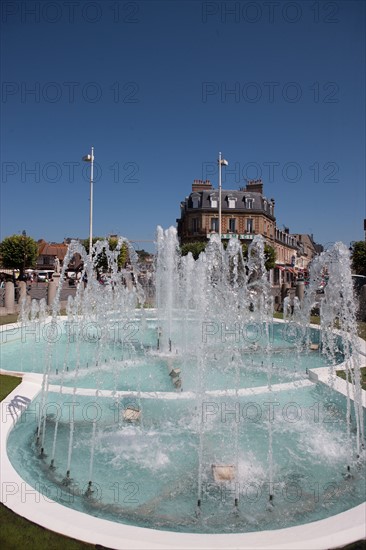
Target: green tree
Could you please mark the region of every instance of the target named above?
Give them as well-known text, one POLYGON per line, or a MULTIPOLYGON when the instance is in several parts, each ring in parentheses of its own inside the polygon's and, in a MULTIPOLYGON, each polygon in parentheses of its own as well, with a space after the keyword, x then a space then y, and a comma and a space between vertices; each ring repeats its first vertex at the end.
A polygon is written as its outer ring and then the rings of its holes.
POLYGON ((362 241, 358 241, 353 244, 352 251, 352 269, 355 274, 362 275, 366 275, 366 242, 362 241))
POLYGON ((3 268, 14 269, 19 269, 20 273, 18 278, 23 279, 26 268, 32 268, 35 266, 38 254, 38 246, 36 241, 32 238, 27 236, 25 231, 23 231, 22 235, 13 235, 4 239, 0 244, 0 255, 3 268))
MULTIPOLYGON (((265 269, 268 271, 276 266, 275 265, 276 257, 276 253, 275 249, 271 246, 265 243, 264 247, 265 265, 265 269)), ((245 243, 243 243, 242 248, 243 252, 243 256, 247 259, 248 257, 248 245, 245 243)))
POLYGON ((152 256, 152 254, 148 252, 143 249, 139 250, 136 250, 136 252, 139 258, 139 261, 144 262, 152 256))
MULTIPOLYGON (((207 243, 206 241, 198 241, 194 242, 187 243, 181 246, 181 252, 183 256, 191 252, 195 260, 198 258, 200 253, 206 249, 207 243)), ((267 271, 275 267, 276 255, 276 250, 271 246, 266 243, 264 247, 265 261, 265 267, 267 271)), ((248 247, 247 243, 243 243, 242 246, 243 254, 244 258, 248 259, 248 247)), ((228 241, 223 241, 223 247, 226 249, 228 241)))
MULTIPOLYGON (((128 246, 125 241, 121 247, 120 252, 118 258, 118 269, 124 268, 129 258, 128 246)), ((98 259, 95 263, 96 268, 101 271, 108 271, 108 262, 106 253, 104 248, 102 253, 98 255, 98 259)), ((110 250, 115 250, 118 244, 118 239, 114 238, 109 238, 108 242, 110 250)), ((82 240, 82 243, 88 255, 89 253, 89 239, 82 240)), ((94 237, 92 240, 93 245, 98 241, 104 239, 101 237, 94 237)))
MULTIPOLYGON (((129 259, 129 254, 128 247, 125 241, 124 243, 123 241, 118 258, 118 267, 119 269, 124 268, 129 259)), ((119 241, 116 239, 109 239, 109 245, 111 250, 115 250, 119 241)))
POLYGON ((196 242, 192 242, 186 243, 181 246, 181 252, 183 256, 189 254, 187 253, 191 252, 194 259, 197 260, 201 252, 204 251, 207 245, 207 241, 198 241, 196 242))
POLYGON ((275 267, 276 257, 276 253, 275 249, 271 246, 267 244, 266 243, 264 247, 265 263, 265 267, 267 271, 274 268, 275 267))

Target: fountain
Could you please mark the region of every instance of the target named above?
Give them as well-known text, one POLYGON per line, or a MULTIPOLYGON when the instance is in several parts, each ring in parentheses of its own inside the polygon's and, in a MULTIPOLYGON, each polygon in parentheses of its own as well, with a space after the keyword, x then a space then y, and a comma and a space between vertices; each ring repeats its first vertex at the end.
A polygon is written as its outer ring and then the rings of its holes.
MULTIPOLYGON (((41 381, 32 394, 32 402, 19 400, 11 405, 18 420, 8 436, 8 455, 13 469, 46 500, 59 503, 58 513, 75 523, 73 513, 91 525, 77 536, 90 542, 99 520, 112 533, 124 529, 117 537, 138 540, 137 547, 189 546, 216 547, 264 547, 260 534, 281 541, 281 548, 299 548, 299 529, 331 522, 342 513, 346 542, 357 532, 347 514, 350 509, 358 512, 364 499, 364 412, 360 376, 360 345, 356 334, 355 313, 347 247, 339 243, 313 261, 309 286, 302 302, 295 300, 292 309, 286 298, 283 323, 273 319, 273 301, 264 263, 264 241, 256 236, 245 259, 237 239, 230 240, 225 251, 214 235, 198 260, 180 255, 175 228, 158 229, 155 278, 156 310, 145 309, 135 252, 128 242, 132 271, 121 273, 118 269, 118 256, 125 239, 120 239, 114 252, 109 250, 107 240, 96 243, 92 260, 78 242, 71 243, 64 265, 78 252, 83 258, 87 285, 80 284, 74 299, 68 300, 66 317, 60 317, 60 287, 48 319, 44 307, 24 303, 19 324, 3 334, 3 367, 41 374, 41 381), (310 316, 324 268, 330 277, 320 308, 320 328, 310 325, 310 316), (108 265, 109 285, 100 285, 95 274, 102 258, 108 265), (337 379, 335 368, 346 370, 346 382, 337 379)), ((123 548, 122 543, 99 537, 104 545, 123 548)), ((314 527, 312 536, 322 538, 325 532, 314 527)), ((328 536, 338 520, 324 527, 328 536)))

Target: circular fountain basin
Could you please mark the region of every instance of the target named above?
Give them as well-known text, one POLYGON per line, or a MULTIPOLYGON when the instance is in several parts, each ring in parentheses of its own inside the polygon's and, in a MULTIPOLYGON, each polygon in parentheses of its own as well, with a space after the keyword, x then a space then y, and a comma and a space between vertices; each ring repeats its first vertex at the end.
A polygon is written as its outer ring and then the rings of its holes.
MULTIPOLYGON (((362 460, 351 453, 355 435, 347 432, 347 393, 340 380, 332 387, 309 380, 308 374, 329 370, 319 350, 312 350, 295 340, 282 322, 274 324, 272 349, 263 351, 259 341, 236 345, 234 356, 222 358, 219 344, 212 342, 205 372, 205 392, 199 394, 195 382, 196 366, 193 355, 183 358, 177 349, 156 350, 156 323, 152 319, 140 333, 141 353, 131 354, 127 345, 106 347, 95 357, 97 341, 92 329, 83 342, 65 342, 63 334, 52 350, 52 366, 47 373, 50 384, 47 403, 42 402, 41 375, 30 375, 9 397, 9 404, 16 395, 31 399, 28 409, 20 399, 10 415, 8 407, 5 417, 10 429, 1 431, 7 451, 3 480, 7 483, 3 501, 22 515, 47 527, 52 512, 52 529, 83 540, 115 548, 234 548, 328 548, 362 538, 364 526, 364 471, 362 460), (47 427, 42 444, 45 451, 41 454, 34 438, 40 418, 47 417, 47 427), (178 391, 170 374, 173 368, 181 370, 182 386, 178 391), (71 417, 73 421, 70 476, 66 477, 69 459, 71 417), (126 412, 132 408, 141 413, 136 420, 126 419, 126 412), (225 480, 214 475, 220 467, 231 473, 225 480), (198 470, 201 484, 201 504, 197 513, 198 470), (268 471, 269 447, 273 457, 273 472, 268 471), (268 385, 268 361, 271 365, 271 381, 268 385)), ((41 372, 50 349, 43 339, 34 342, 29 338, 23 343, 20 327, 11 327, 2 341, 2 364, 7 370, 41 372)), ((312 327, 311 342, 317 341, 317 329, 312 327)), ((341 341, 336 361, 342 362, 341 341)))

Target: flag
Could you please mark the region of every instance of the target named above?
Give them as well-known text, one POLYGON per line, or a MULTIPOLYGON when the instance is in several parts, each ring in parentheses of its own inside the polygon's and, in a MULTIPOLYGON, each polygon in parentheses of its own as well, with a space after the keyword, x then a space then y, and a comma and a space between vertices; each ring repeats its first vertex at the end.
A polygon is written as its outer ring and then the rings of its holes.
POLYGON ((223 159, 221 159, 220 164, 225 166, 229 166, 227 165, 229 164, 227 160, 223 159))

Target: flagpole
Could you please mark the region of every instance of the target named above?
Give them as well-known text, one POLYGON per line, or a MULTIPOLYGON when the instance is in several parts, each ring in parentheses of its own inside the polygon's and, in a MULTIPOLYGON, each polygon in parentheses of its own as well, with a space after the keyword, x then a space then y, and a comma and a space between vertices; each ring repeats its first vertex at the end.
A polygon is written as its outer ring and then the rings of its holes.
POLYGON ((92 246, 93 224, 93 190, 94 168, 94 147, 91 147, 91 154, 85 155, 82 159, 83 161, 91 163, 90 172, 90 198, 89 219, 89 257, 92 258, 92 246))
POLYGON ((90 217, 89 238, 89 255, 91 259, 92 257, 92 250, 93 242, 92 244, 93 226, 93 180, 94 174, 93 176, 94 160, 94 147, 91 147, 91 161, 90 182, 90 214, 89 219, 90 217))
POLYGON ((221 160, 221 152, 219 152, 219 158, 218 162, 219 168, 219 241, 221 244, 222 228, 222 211, 221 192, 222 183, 221 172, 221 165, 222 167, 221 160))

